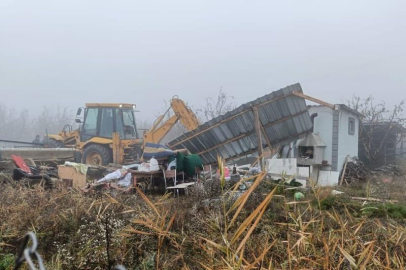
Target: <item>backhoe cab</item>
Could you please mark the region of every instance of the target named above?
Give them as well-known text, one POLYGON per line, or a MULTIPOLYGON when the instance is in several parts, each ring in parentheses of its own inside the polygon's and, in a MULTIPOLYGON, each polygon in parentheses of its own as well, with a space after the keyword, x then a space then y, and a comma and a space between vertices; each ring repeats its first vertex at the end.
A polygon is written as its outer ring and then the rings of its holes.
POLYGON ((76 122, 81 124, 78 130, 72 131, 71 126, 65 126, 64 130, 57 135, 49 135, 46 144, 47 147, 73 147, 81 150, 82 154, 82 163, 97 165, 107 165, 111 162, 121 164, 134 162, 137 158, 137 144, 139 149, 140 142, 136 126, 134 114, 135 105, 131 104, 118 104, 90 103, 84 108, 83 121, 80 117, 82 113, 82 108, 78 108, 76 122))

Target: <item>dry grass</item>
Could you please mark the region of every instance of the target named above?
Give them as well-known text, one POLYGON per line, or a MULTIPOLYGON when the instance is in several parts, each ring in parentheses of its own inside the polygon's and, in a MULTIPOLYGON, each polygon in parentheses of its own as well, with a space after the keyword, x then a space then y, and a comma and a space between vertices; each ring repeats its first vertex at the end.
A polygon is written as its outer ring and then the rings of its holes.
POLYGON ((217 198, 197 190, 188 197, 175 198, 170 195, 155 197, 146 196, 139 189, 136 195, 119 195, 114 197, 99 194, 93 197, 85 197, 80 194, 57 191, 47 192, 40 188, 32 189, 4 185, 0 192, 0 218, 3 222, 0 228, 0 260, 8 254, 16 254, 18 242, 27 230, 35 231, 40 241, 40 251, 48 265, 49 269, 106 269, 117 263, 122 263, 129 269, 404 269, 406 262, 406 232, 404 220, 386 217, 372 218, 365 215, 365 207, 356 202, 349 203, 347 197, 331 199, 328 190, 315 187, 306 196, 306 200, 297 202, 288 193, 280 192, 280 186, 272 186, 262 174, 254 179, 254 184, 243 193, 228 189, 223 181, 219 181, 222 192, 217 198))

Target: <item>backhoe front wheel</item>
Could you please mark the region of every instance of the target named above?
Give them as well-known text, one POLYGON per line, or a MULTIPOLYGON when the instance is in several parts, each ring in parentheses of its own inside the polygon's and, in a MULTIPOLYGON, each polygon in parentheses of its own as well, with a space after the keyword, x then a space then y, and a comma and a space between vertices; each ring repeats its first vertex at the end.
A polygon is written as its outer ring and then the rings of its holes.
POLYGON ((88 164, 91 165, 95 165, 102 166, 110 164, 112 161, 112 156, 111 151, 108 147, 100 145, 93 144, 88 146, 84 148, 82 159, 82 163, 88 164))

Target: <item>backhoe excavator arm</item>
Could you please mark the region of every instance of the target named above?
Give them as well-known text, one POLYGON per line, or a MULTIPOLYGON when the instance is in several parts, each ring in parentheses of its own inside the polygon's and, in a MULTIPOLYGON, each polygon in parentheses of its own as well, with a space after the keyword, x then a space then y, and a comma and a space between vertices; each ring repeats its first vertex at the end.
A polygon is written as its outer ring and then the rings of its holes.
POLYGON ((162 115, 156 120, 153 126, 144 136, 144 146, 146 142, 154 143, 160 143, 162 140, 174 126, 180 120, 187 130, 190 131, 196 129, 200 124, 196 116, 190 108, 179 98, 176 97, 171 100, 171 107, 174 113, 175 114, 162 124, 161 123, 166 115, 169 111, 169 109, 162 115))
POLYGON ((171 105, 172 109, 176 115, 178 115, 181 122, 185 127, 188 131, 190 131, 196 129, 200 124, 196 116, 193 112, 181 99, 177 98, 173 98, 171 102, 171 105))
POLYGON ((160 143, 162 139, 163 139, 179 120, 179 117, 176 115, 171 116, 167 121, 157 128, 154 129, 147 132, 144 136, 144 146, 146 142, 156 143, 160 143))

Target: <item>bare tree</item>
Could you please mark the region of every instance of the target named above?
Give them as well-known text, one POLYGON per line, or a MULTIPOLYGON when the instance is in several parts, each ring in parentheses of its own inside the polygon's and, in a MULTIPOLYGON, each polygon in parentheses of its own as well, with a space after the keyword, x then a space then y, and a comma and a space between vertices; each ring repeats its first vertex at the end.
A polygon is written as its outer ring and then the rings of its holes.
POLYGON ((8 108, 4 105, 0 103, 0 139, 4 139, 20 141, 32 141, 35 135, 45 136, 48 129, 48 133, 59 133, 66 124, 74 125, 74 114, 67 108, 62 109, 59 107, 44 107, 41 114, 32 116, 25 108, 18 111, 14 108, 8 108))
POLYGON ((0 105, 0 138, 4 139, 15 140, 23 140, 27 138, 27 133, 30 133, 31 125, 31 121, 29 121, 29 115, 27 110, 23 109, 19 112, 12 108, 8 108, 4 105, 0 105))
POLYGON ((37 116, 34 120, 34 125, 33 130, 37 134, 41 135, 52 134, 57 134, 62 130, 65 125, 69 125, 74 126, 74 113, 67 108, 62 108, 58 107, 54 108, 48 107, 44 107, 40 115, 37 116))
MULTIPOLYGON (((236 107, 234 101, 234 97, 230 96, 220 88, 218 95, 214 100, 212 97, 207 97, 205 100, 205 104, 201 109, 194 110, 197 116, 199 116, 201 122, 207 121, 213 118, 232 110, 236 107)), ((180 122, 177 122, 172 128, 170 132, 165 136, 161 143, 166 143, 182 135, 188 131, 180 122)), ((163 122, 169 119, 173 116, 172 110, 170 110, 170 102, 164 101, 164 106, 161 113, 157 116, 165 115, 163 122)))
POLYGON ((233 96, 229 96, 221 87, 219 91, 218 96, 214 99, 211 97, 207 97, 205 100, 205 104, 202 108, 197 110, 198 115, 199 114, 203 114, 202 118, 206 121, 208 121, 216 117, 224 114, 231 110, 235 109, 236 106, 234 102, 234 98, 233 96))
POLYGON ((364 116, 360 124, 360 130, 359 141, 361 145, 363 153, 362 154, 370 161, 371 165, 376 164, 379 160, 388 156, 387 146, 389 145, 394 148, 392 153, 396 154, 396 146, 404 137, 403 127, 406 120, 403 115, 405 101, 403 100, 390 109, 386 106, 385 102, 375 102, 374 98, 371 96, 365 99, 353 95, 353 99, 348 101, 348 106, 360 112, 364 116))
MULTIPOLYGON (((156 114, 156 118, 153 123, 150 123, 148 127, 147 125, 146 131, 152 128, 156 124, 158 124, 156 128, 160 127, 174 115, 174 113, 172 109, 171 108, 171 102, 166 100, 164 100, 164 104, 160 111, 156 114), (159 124, 156 122, 160 120, 159 124)), ((165 144, 173 140, 187 132, 187 129, 182 125, 183 124, 179 121, 172 126, 170 130, 162 139, 161 144, 165 144)))
POLYGON ((152 126, 152 125, 151 121, 143 119, 143 120, 136 118, 136 124, 138 131, 139 136, 142 137, 144 133, 144 131, 149 130, 152 126))

